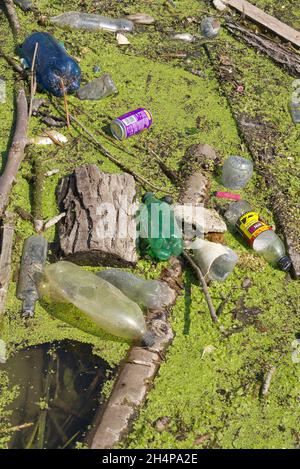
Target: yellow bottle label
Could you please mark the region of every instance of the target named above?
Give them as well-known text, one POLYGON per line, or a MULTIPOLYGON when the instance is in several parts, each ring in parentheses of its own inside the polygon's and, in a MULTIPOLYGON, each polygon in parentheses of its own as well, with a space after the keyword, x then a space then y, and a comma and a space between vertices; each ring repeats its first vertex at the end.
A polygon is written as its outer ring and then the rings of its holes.
POLYGON ((263 222, 259 217, 259 213, 255 212, 247 212, 241 216, 238 220, 236 224, 237 229, 241 234, 248 242, 252 246, 254 241, 261 233, 265 231, 272 230, 272 227, 263 222))

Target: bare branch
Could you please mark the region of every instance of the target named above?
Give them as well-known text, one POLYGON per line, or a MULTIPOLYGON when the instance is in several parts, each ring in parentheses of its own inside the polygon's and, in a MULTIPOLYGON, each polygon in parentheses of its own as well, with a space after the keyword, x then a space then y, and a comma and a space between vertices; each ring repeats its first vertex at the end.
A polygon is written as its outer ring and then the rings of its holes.
POLYGON ((24 151, 28 142, 27 137, 28 124, 27 101, 24 89, 21 89, 17 99, 17 113, 15 130, 11 146, 9 151, 6 165, 3 173, 0 178, 0 216, 2 216, 8 203, 10 191, 14 182, 19 168, 24 156, 24 151))
POLYGON ((203 292, 205 296, 210 313, 213 322, 218 322, 218 318, 208 289, 205 279, 201 271, 201 270, 188 253, 184 251, 183 254, 184 257, 189 263, 195 272, 201 284, 203 292))
POLYGON ((20 25, 17 14, 16 13, 14 4, 13 0, 4 0, 4 1, 9 19, 11 26, 12 29, 15 36, 18 36, 20 32, 20 25))

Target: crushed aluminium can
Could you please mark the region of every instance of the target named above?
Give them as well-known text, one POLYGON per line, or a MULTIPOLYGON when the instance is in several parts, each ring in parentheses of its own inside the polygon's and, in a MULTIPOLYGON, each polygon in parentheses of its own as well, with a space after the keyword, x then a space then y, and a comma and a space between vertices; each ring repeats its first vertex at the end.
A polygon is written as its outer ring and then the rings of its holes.
POLYGON ((110 126, 113 136, 119 140, 123 140, 144 130, 150 127, 152 123, 152 116, 150 112, 143 108, 138 108, 119 117, 113 121, 110 126))

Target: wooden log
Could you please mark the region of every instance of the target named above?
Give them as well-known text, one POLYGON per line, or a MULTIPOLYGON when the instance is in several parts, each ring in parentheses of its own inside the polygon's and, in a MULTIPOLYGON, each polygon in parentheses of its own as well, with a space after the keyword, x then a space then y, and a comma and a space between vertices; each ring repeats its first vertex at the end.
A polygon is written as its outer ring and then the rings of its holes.
POLYGON ((300 32, 282 22, 276 18, 266 13, 245 0, 222 0, 224 4, 226 4, 233 7, 247 17, 260 24, 296 46, 300 48, 300 32))
MULTIPOLYGON (((168 322, 169 308, 164 308, 160 310, 150 310, 148 317, 148 327, 156 333, 157 338, 153 346, 149 349, 145 349, 135 346, 131 348, 124 363, 121 366, 115 385, 109 398, 103 410, 100 411, 96 417, 93 427, 87 439, 88 446, 92 449, 111 449, 123 439, 127 435, 131 428, 132 423, 140 407, 144 402, 162 361, 165 352, 173 338, 173 332, 168 322)), ((176 258, 171 258, 169 265, 162 273, 161 280, 165 281, 174 291, 173 303, 175 303, 176 297, 180 290, 180 279, 182 272, 182 266, 180 261, 176 258)))
POLYGON ((61 212, 65 212, 66 216, 59 222, 58 228, 60 244, 63 256, 70 260, 82 265, 108 265, 112 266, 133 265, 137 262, 136 243, 136 229, 135 214, 137 207, 135 203, 135 182, 133 177, 127 173, 113 174, 100 172, 97 166, 92 164, 88 164, 76 168, 73 174, 62 179, 58 187, 57 194, 58 202, 61 212))
POLYGON ((13 243, 14 231, 14 218, 13 214, 7 214, 2 229, 2 242, 0 260, 0 318, 4 312, 7 293, 10 279, 11 267, 11 260, 13 243))

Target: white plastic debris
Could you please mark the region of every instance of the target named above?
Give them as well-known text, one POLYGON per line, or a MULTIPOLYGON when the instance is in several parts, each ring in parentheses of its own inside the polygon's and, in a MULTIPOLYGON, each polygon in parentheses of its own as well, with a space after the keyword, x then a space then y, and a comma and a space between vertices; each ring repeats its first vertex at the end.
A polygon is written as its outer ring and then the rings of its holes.
POLYGON ((7 352, 6 348, 6 344, 4 340, 0 339, 0 363, 4 364, 4 362, 5 364, 7 359, 6 356, 7 352))
POLYGON ((134 13, 136 14, 131 14, 126 16, 126 19, 130 20, 137 24, 151 24, 155 22, 155 19, 151 16, 147 14, 143 13, 134 13))
POLYGON ((220 0, 213 0, 213 4, 216 9, 220 11, 222 11, 226 10, 227 6, 228 5, 226 5, 220 0))
POLYGON ((116 38, 119 45, 129 45, 130 43, 130 42, 126 36, 121 33, 117 33, 116 38))
POLYGON ((173 35, 172 34, 172 39, 175 40, 179 40, 185 42, 193 42, 195 39, 196 38, 192 35, 188 33, 177 33, 173 35))

